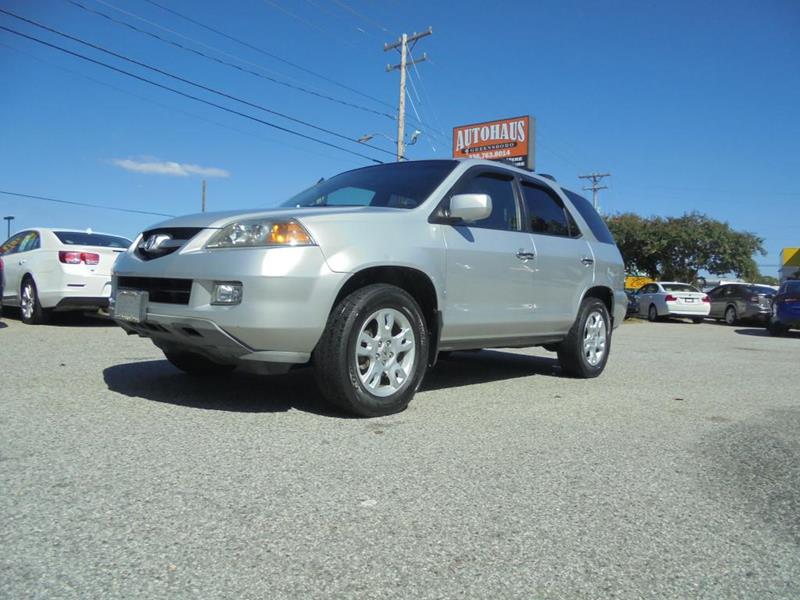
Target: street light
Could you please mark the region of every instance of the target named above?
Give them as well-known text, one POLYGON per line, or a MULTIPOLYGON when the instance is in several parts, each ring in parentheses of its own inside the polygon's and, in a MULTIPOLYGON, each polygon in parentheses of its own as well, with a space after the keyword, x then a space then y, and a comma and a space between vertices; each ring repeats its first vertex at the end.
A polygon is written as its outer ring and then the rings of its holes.
POLYGON ((7 222, 7 239, 11 237, 11 222, 16 218, 13 216, 5 216, 4 218, 7 222))
MULTIPOLYGON (((394 144, 398 141, 385 134, 378 132, 373 133, 365 134, 360 137, 356 140, 359 143, 365 143, 370 140, 377 136, 383 137, 394 144)), ((405 145, 407 146, 414 145, 417 141, 419 137, 422 133, 420 130, 415 130, 412 134, 410 140, 405 145)))

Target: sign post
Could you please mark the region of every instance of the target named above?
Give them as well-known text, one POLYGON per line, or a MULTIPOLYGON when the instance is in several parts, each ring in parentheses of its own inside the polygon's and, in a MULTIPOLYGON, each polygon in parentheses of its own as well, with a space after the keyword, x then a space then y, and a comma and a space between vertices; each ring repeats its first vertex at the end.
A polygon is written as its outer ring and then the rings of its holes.
POLYGON ((535 164, 535 118, 528 116, 517 117, 455 127, 453 131, 453 158, 475 158, 507 162, 517 167, 534 170, 535 164))

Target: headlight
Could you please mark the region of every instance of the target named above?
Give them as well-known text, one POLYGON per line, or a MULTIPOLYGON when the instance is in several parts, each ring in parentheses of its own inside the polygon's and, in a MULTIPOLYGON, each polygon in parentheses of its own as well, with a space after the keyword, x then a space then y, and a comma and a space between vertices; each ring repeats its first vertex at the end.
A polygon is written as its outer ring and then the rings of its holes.
POLYGON ((216 248, 259 247, 307 246, 316 245, 311 237, 301 224, 293 220, 287 220, 277 221, 260 219, 233 223, 225 227, 211 237, 206 247, 216 248))

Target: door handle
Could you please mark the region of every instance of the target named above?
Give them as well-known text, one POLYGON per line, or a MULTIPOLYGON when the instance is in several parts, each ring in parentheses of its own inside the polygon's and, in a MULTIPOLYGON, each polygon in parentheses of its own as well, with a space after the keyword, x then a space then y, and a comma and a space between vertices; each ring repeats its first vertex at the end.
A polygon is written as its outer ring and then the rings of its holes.
POLYGON ((521 249, 516 253, 516 257, 521 260, 525 261, 526 260, 530 260, 535 258, 535 252, 526 251, 522 249, 521 249))
POLYGON ((19 260, 18 263, 19 266, 24 265, 26 262, 26 260, 22 259, 23 260, 19 260))
POLYGON ((581 262, 586 266, 590 266, 594 264, 594 259, 587 257, 581 258, 581 262))

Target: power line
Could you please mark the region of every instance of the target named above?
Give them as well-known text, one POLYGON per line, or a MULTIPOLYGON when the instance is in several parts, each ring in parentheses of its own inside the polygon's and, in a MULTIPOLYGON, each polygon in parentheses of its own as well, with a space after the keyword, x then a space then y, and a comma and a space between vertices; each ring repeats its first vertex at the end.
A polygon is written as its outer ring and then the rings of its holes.
POLYGON ((252 50, 313 76, 389 108, 394 108, 391 104, 340 82, 327 76, 316 72, 245 41, 230 35, 220 30, 207 25, 195 19, 159 3, 154 0, 144 0, 144 1, 197 26, 252 50))
POLYGON ((95 204, 78 202, 20 193, 0 190, 0 194, 38 200, 46 201, 63 204, 95 208, 106 210, 121 212, 149 215, 168 217, 173 217, 176 215, 170 214, 113 207, 95 204))
POLYGON ((53 63, 31 53, 4 43, 0 42, 0 47, 19 53, 31 59, 55 69, 61 70, 94 83, 111 89, 119 93, 125 94, 170 111, 179 113, 198 120, 266 142, 279 144, 284 148, 291 148, 307 154, 312 154, 336 161, 351 161, 352 159, 321 152, 315 149, 304 148, 285 141, 263 136, 257 133, 236 127, 190 112, 178 107, 172 106, 122 88, 67 67, 53 63))
MULTIPOLYGON (((190 80, 128 57, 73 36, 2 9, 0 12, 31 24, 42 29, 100 51, 120 59, 184 83, 263 111, 350 142, 356 142, 353 138, 328 129, 268 108, 258 104, 242 99, 238 97, 190 80)), ((368 144, 364 144, 368 147, 391 155, 392 153, 379 147, 368 144)))
POLYGON ((65 53, 125 75, 159 88, 167 90, 179 95, 262 124, 275 129, 334 148, 382 165, 382 161, 329 142, 313 137, 250 115, 190 94, 154 81, 114 66, 40 39, 0 25, 0 29, 65 53))
POLYGON ((346 106, 395 120, 393 115, 358 104, 344 100, 291 83, 273 77, 218 58, 159 35, 145 30, 125 21, 115 18, 108 14, 86 6, 75 0, 64 0, 76 7, 99 16, 137 32, 155 39, 161 42, 178 48, 240 71, 301 92, 346 106))
POLYGON ((331 0, 336 4, 347 11, 359 18, 375 26, 383 32, 386 33, 391 33, 389 30, 378 22, 363 14, 359 12, 354 9, 349 5, 342 0, 331 0))
POLYGON ((299 15, 296 14, 282 6, 273 0, 263 0, 264 3, 274 8, 313 29, 322 33, 328 37, 339 42, 343 42, 352 47, 356 47, 348 40, 332 34, 321 27, 299 15))

